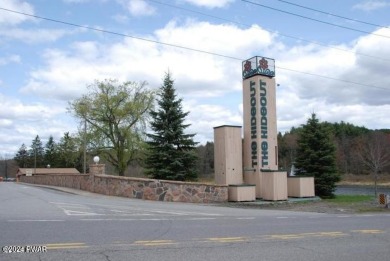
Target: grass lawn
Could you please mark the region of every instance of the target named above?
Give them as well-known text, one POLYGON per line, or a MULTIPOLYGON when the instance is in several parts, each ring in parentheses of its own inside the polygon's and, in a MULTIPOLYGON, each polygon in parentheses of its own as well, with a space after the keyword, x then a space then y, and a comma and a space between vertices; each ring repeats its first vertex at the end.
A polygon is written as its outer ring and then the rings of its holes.
POLYGON ((352 210, 356 213, 374 212, 378 212, 389 211, 389 209, 388 208, 384 208, 384 206, 379 206, 374 196, 368 195, 336 195, 336 197, 332 199, 325 199, 322 201, 329 203, 330 206, 337 208, 344 208, 352 210))
POLYGON ((324 199, 324 201, 332 203, 342 204, 359 203, 372 201, 376 198, 374 196, 368 195, 336 195, 336 197, 331 199, 324 199))

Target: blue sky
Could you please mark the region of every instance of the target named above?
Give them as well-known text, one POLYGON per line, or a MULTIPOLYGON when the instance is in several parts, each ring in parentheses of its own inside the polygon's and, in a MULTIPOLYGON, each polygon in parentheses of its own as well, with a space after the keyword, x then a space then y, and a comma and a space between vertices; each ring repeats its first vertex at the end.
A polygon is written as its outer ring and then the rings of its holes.
POLYGON ((241 61, 256 55, 275 58, 276 65, 278 130, 283 132, 304 123, 311 113, 315 112, 322 121, 338 122, 343 121, 374 129, 390 127, 390 23, 390 2, 382 0, 345 0, 341 1, 309 0, 290 1, 268 0, 152 0, 1 0, 0 5, 0 156, 13 155, 24 142, 28 147, 37 134, 45 143, 51 134, 57 142, 66 132, 76 133, 80 123, 67 113, 68 102, 81 96, 95 79, 113 78, 122 81, 147 81, 151 89, 160 87, 165 72, 169 70, 173 75, 178 94, 183 100, 184 109, 190 111, 187 121, 192 124, 188 131, 196 134, 195 139, 200 142, 212 141, 213 137, 213 127, 225 124, 242 125, 242 98, 241 61), (19 12, 83 26, 109 31, 121 34, 116 35, 17 14, 10 11, 19 12), (141 40, 132 37, 176 45, 231 57, 227 58, 141 40), (327 14, 303 8, 296 5, 323 11, 327 14), (338 18, 329 14, 336 14, 350 19, 338 18), (310 17, 305 19, 296 15, 310 17))

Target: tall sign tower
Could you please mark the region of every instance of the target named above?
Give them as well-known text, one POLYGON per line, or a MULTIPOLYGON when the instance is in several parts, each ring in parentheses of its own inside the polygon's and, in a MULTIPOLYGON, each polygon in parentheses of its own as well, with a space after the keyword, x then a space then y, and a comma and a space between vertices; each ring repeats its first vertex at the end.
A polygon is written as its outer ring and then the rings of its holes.
POLYGON ((214 154, 215 178, 216 184, 229 185, 229 201, 253 201, 257 198, 273 201, 286 200, 290 197, 314 197, 314 177, 287 177, 287 172, 278 170, 277 122, 276 111, 275 61, 269 58, 256 56, 242 62, 243 92, 243 126, 244 140, 242 144, 241 127, 225 125, 214 128, 214 154))
POLYGON ((243 102, 244 134, 243 157, 244 182, 248 184, 252 184, 256 185, 256 198, 267 198, 271 187, 276 189, 271 191, 271 199, 281 200, 287 197, 287 180, 285 172, 281 174, 278 170, 277 126, 276 121, 276 94, 275 71, 275 61, 269 58, 256 56, 242 62, 243 90, 243 102))

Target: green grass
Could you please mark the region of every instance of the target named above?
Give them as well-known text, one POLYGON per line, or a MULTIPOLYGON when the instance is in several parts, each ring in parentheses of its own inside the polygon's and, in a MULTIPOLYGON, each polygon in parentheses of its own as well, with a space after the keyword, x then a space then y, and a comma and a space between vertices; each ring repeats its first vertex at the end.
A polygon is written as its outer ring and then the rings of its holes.
POLYGON ((375 197, 370 195, 338 195, 334 198, 330 199, 326 199, 323 201, 334 203, 344 204, 357 203, 370 201, 374 200, 375 197))

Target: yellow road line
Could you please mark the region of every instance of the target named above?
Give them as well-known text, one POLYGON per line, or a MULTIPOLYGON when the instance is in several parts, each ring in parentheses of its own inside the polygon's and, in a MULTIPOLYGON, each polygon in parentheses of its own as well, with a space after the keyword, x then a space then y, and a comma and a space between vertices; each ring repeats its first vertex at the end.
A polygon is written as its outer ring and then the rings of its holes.
POLYGON ((383 230, 353 230, 352 232, 367 234, 378 234, 385 233, 385 231, 383 230))
POLYGON ((84 244, 86 243, 54 243, 50 244, 46 244, 45 246, 46 246, 48 250, 59 249, 66 249, 81 248, 85 248, 89 247, 84 244))
POLYGON ((314 236, 318 236, 331 237, 344 236, 348 235, 348 234, 341 232, 320 232, 316 235, 314 236))
POLYGON ((158 246, 167 245, 178 244, 172 240, 152 240, 150 241, 135 241, 134 243, 135 245, 150 246, 158 246))
POLYGON ((224 243, 231 242, 242 242, 246 240, 247 240, 247 238, 241 237, 224 237, 220 238, 207 238, 209 241, 214 242, 220 242, 224 243))
POLYGON ((290 234, 271 235, 266 236, 266 238, 271 239, 298 239, 312 237, 331 237, 346 236, 347 234, 340 232, 336 231, 338 232, 326 232, 308 233, 290 234))
POLYGON ((297 239, 302 238, 305 236, 298 234, 291 234, 287 235, 271 235, 270 238, 273 239, 297 239))

